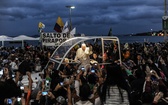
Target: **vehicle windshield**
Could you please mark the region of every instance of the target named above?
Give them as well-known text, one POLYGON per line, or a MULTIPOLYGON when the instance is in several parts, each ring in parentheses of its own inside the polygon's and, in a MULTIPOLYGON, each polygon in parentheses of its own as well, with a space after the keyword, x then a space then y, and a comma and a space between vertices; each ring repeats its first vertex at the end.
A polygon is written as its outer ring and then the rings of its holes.
MULTIPOLYGON (((50 61, 54 62, 53 61, 56 63, 56 68, 58 71, 60 66, 63 62, 63 61, 67 56, 72 49, 76 46, 82 43, 95 43, 95 42, 100 45, 101 45, 102 55, 104 52, 105 47, 109 45, 108 43, 113 43, 111 42, 115 43, 114 42, 118 44, 119 54, 120 59, 121 59, 120 50, 120 43, 118 38, 113 36, 86 36, 84 37, 77 37, 71 38, 62 43, 61 45, 57 47, 51 56, 50 61)), ((70 61, 73 61, 73 59, 70 59, 70 61)))

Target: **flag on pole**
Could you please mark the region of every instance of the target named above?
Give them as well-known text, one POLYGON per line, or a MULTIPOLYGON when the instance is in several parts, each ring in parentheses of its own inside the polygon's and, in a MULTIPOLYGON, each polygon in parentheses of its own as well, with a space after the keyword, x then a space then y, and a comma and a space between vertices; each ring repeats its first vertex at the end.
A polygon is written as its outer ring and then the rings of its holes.
POLYGON ((38 27, 39 28, 40 28, 44 29, 45 27, 45 25, 41 22, 39 22, 38 27))
POLYGON ((54 27, 54 30, 61 33, 64 26, 64 24, 61 18, 62 17, 58 17, 56 23, 54 27))
POLYGON ((76 27, 74 28, 73 29, 70 33, 70 34, 73 38, 75 33, 76 35, 76 27))
POLYGON ((112 36, 112 28, 110 28, 108 35, 108 36, 112 36))
POLYGON ((68 21, 67 20, 63 28, 62 33, 68 33, 69 31, 68 25, 68 21))
POLYGON ((42 22, 39 22, 38 27, 38 28, 42 28, 42 22))
POLYGON ((41 22, 39 22, 38 27, 38 32, 41 33, 43 31, 41 30, 45 28, 45 25, 41 22))
POLYGON ((63 28, 63 31, 67 29, 68 27, 68 22, 67 20, 63 28))
POLYGON ((68 33, 69 32, 69 28, 67 28, 63 30, 62 33, 68 33))
POLYGON ((41 42, 42 38, 41 37, 41 32, 42 34, 44 27, 45 29, 45 24, 44 24, 41 22, 39 22, 38 27, 38 31, 40 34, 39 42, 41 42))

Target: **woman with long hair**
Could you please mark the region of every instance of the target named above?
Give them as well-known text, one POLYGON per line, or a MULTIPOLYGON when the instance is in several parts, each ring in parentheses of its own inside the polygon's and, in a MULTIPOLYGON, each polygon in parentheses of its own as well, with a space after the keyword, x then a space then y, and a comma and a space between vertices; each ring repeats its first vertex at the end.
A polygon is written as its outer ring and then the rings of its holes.
POLYGON ((102 93, 101 100, 104 102, 101 102, 105 105, 108 104, 112 104, 116 103, 117 105, 117 103, 122 105, 122 103, 124 104, 128 104, 129 102, 129 105, 131 105, 131 101, 130 96, 131 89, 128 82, 127 81, 124 77, 123 72, 120 66, 116 63, 114 63, 107 65, 106 68, 107 73, 106 78, 106 79, 103 86, 101 91, 102 91, 103 95, 102 93), (116 93, 119 93, 120 98, 118 97, 117 97, 116 93), (124 97, 128 97, 128 99, 124 99, 124 97))

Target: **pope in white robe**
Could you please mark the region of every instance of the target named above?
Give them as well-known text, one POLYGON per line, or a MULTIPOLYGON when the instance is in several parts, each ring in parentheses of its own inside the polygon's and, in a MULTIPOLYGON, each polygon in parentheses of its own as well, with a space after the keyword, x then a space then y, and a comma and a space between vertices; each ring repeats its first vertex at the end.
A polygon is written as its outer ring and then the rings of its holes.
POLYGON ((89 47, 86 47, 86 44, 83 43, 81 46, 82 47, 78 49, 76 53, 75 60, 76 61, 80 61, 81 65, 80 64, 79 68, 84 67, 85 69, 89 69, 87 68, 90 67, 90 53, 91 55, 89 47))

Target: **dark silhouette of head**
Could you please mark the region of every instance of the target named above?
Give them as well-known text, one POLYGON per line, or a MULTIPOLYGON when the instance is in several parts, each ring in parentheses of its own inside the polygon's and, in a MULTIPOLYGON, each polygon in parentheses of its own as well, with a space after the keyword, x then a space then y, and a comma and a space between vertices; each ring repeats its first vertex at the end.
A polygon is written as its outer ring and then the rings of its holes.
POLYGON ((80 94, 79 94, 82 101, 84 101, 88 100, 88 98, 91 94, 91 90, 89 85, 87 84, 83 84, 80 88, 80 94))

